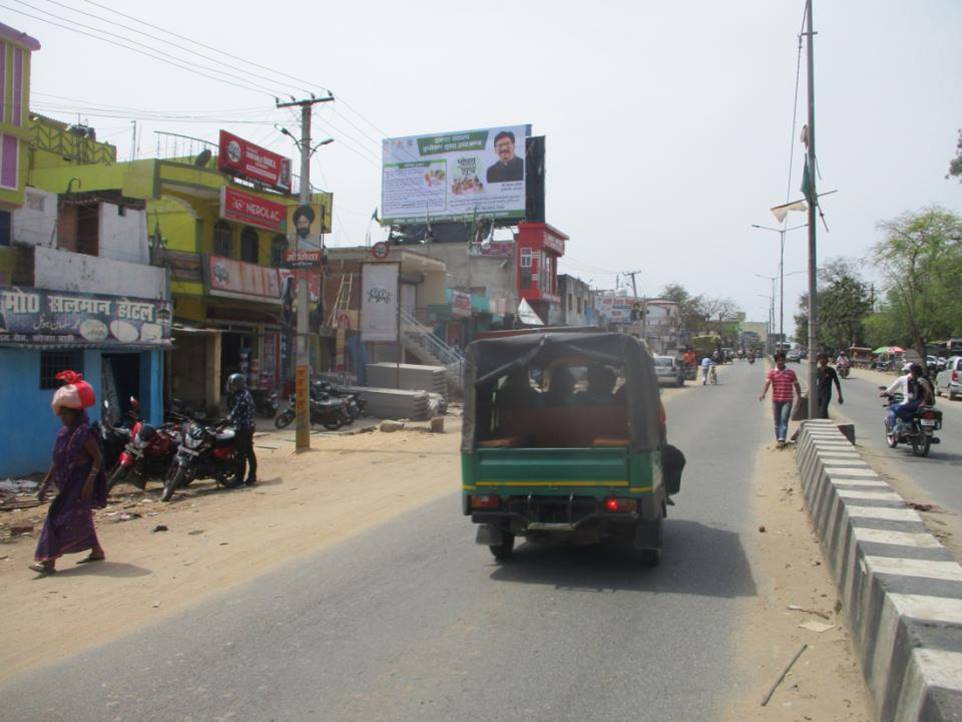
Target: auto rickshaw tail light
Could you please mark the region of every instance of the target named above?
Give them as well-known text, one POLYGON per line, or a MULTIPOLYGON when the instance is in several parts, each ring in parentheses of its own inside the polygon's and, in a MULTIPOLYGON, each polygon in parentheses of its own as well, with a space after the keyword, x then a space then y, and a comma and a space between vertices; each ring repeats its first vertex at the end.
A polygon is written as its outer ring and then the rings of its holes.
POLYGON ((605 500, 604 505, 606 511, 614 513, 632 513, 637 511, 637 501, 633 499, 619 498, 611 497, 605 500))
POLYGON ((496 495, 475 495, 471 497, 471 509, 496 509, 500 507, 500 498, 496 495))

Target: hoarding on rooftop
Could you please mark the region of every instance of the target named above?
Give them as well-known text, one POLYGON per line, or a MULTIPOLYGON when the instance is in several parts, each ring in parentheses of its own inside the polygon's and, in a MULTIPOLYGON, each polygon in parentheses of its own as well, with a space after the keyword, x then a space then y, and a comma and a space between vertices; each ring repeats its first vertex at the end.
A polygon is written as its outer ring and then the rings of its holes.
POLYGON ((531 125, 515 125, 448 133, 384 139, 382 146, 382 224, 411 222, 422 223, 432 220, 470 220, 474 218, 519 219, 525 216, 525 147, 531 125))

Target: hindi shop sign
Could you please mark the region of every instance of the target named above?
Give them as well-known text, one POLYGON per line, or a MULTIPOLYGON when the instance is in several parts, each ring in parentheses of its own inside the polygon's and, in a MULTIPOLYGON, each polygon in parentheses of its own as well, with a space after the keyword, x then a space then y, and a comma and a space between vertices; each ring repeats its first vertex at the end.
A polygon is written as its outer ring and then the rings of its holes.
POLYGON ((45 290, 27 287, 0 286, 0 344, 42 344, 46 343, 118 346, 131 344, 160 346, 170 339, 172 316, 171 302, 115 296, 84 294, 45 290))
POLYGON ((255 226, 280 233, 286 233, 287 213, 287 206, 229 187, 222 187, 220 201, 220 217, 225 219, 255 226))
POLYGON ((211 294, 245 299, 251 297, 255 300, 281 303, 281 282, 278 270, 219 256, 212 255, 207 258, 206 276, 211 294))
POLYGON ((221 129, 219 138, 218 169, 223 172, 252 181, 289 193, 291 189, 291 160, 221 129))
POLYGON ((313 269, 317 268, 321 265, 323 253, 319 250, 304 250, 286 249, 284 252, 284 260, 286 268, 297 269, 313 269))

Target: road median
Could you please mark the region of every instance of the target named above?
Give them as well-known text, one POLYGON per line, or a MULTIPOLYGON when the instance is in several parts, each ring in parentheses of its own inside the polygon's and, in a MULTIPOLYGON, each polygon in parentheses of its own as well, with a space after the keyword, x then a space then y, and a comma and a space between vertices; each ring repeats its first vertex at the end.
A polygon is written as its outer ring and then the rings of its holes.
POLYGON ((807 509, 835 578, 877 714, 882 721, 923 720, 927 722, 962 720, 962 568, 925 526, 920 515, 873 470, 830 420, 804 421, 799 437, 797 457, 807 509))

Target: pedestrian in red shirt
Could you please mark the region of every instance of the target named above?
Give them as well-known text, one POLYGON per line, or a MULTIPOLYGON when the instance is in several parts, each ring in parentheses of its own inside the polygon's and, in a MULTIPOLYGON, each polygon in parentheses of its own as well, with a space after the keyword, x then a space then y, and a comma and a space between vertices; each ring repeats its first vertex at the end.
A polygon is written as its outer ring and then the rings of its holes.
POLYGON ((793 403, 793 390, 801 400, 801 389, 796 374, 785 366, 785 354, 779 350, 774 357, 776 367, 769 370, 762 393, 759 398, 760 402, 764 399, 770 386, 772 390, 773 412, 777 444, 780 449, 784 446, 793 403))

